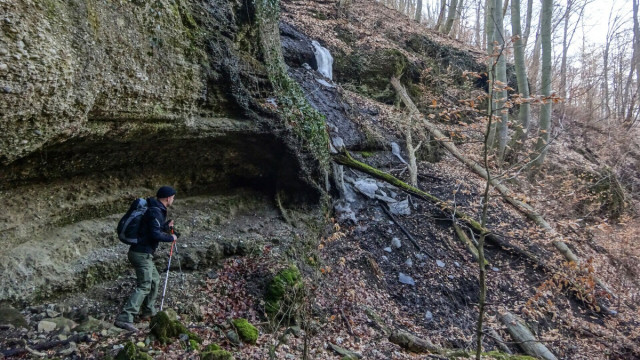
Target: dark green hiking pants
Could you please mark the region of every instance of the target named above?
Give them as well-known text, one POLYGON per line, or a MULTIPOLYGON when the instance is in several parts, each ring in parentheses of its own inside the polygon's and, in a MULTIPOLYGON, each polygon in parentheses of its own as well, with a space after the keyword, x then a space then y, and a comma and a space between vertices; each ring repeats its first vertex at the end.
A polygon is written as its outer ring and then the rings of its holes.
POLYGON ((156 313, 155 306, 155 302, 158 292, 160 279, 159 274, 153 262, 153 255, 151 254, 129 251, 128 254, 128 259, 135 269, 137 280, 137 284, 135 289, 123 308, 122 312, 117 316, 116 321, 133 322, 134 316, 140 312, 143 315, 153 315, 156 313))

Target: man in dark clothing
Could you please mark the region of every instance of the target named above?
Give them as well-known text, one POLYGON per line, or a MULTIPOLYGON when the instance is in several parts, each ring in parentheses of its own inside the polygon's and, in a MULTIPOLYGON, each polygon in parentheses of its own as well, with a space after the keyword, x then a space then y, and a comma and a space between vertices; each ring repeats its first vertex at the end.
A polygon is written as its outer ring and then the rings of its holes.
POLYGON ((176 235, 167 233, 173 225, 173 220, 166 222, 167 208, 172 205, 176 192, 172 187, 164 186, 157 191, 156 198, 147 199, 148 207, 142 219, 139 232, 138 244, 131 245, 127 257, 135 269, 137 280, 136 288, 117 317, 114 325, 123 329, 131 331, 138 331, 133 323, 135 315, 140 312, 143 318, 155 315, 155 302, 158 292, 160 277, 153 261, 153 255, 160 242, 172 242, 178 239, 176 235))

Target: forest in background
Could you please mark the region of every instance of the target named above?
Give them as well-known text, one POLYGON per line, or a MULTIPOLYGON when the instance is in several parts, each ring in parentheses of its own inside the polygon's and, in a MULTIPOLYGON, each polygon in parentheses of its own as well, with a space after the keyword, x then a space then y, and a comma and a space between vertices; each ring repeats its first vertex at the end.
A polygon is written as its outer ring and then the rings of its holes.
MULTIPOLYGON (((486 51, 498 64, 503 60, 515 65, 523 81, 513 91, 520 94, 552 99, 557 104, 554 110, 554 126, 546 125, 546 116, 540 116, 544 127, 549 127, 551 135, 565 130, 567 122, 580 121, 586 129, 594 126, 605 129, 608 137, 615 136, 616 131, 627 131, 637 126, 640 111, 638 106, 640 85, 640 32, 638 22, 638 1, 626 2, 622 1, 602 2, 587 0, 546 1, 520 0, 489 1, 483 0, 398 0, 381 2, 386 6, 400 11, 424 26, 464 43, 486 51), (545 46, 549 61, 545 64, 545 46)), ((520 115, 520 122, 528 127, 530 116, 520 115)), ((341 0, 342 6, 347 6, 348 0, 341 0)), ((504 81, 498 68, 498 80, 504 81)))

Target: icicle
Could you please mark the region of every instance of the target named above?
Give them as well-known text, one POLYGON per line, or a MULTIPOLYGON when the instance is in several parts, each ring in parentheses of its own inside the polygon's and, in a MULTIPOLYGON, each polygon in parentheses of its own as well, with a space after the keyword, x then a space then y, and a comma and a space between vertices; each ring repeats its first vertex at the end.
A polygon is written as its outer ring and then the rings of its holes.
POLYGON ((330 53, 329 50, 320 45, 315 39, 312 43, 316 60, 318 67, 317 71, 327 78, 332 80, 332 70, 333 58, 330 53))

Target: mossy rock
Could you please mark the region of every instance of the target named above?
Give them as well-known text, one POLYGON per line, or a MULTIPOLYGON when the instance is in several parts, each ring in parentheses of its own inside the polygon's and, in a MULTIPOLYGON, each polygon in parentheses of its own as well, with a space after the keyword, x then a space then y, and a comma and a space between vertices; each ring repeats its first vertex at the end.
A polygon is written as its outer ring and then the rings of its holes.
POLYGON ((219 350, 223 350, 222 349, 218 344, 213 343, 208 345, 204 348, 203 353, 206 352, 210 352, 219 350))
POLYGON ((151 356, 139 350, 133 342, 130 341, 125 344, 124 348, 119 351, 114 360, 154 360, 151 356))
POLYGON ((215 344, 211 344, 205 347, 200 356, 200 360, 234 360, 234 358, 230 352, 222 349, 219 345, 215 344))
POLYGON ((275 317, 285 317, 289 320, 294 320, 296 313, 295 308, 296 304, 300 302, 302 293, 304 286, 301 274, 296 265, 292 265, 280 271, 272 280, 268 286, 265 298, 265 309, 268 315, 275 317), (286 316, 282 314, 287 314, 286 316))
POLYGON ((379 49, 372 53, 368 53, 361 51, 355 51, 349 55, 338 53, 335 56, 335 73, 338 80, 362 95, 387 104, 393 104, 396 99, 396 93, 390 83, 391 76, 414 79, 414 77, 419 78, 419 72, 416 66, 408 60, 406 56, 401 52, 395 49, 379 49))
POLYGON ((26 328, 28 324, 26 320, 22 314, 17 310, 7 304, 2 303, 0 306, 0 324, 12 325, 18 328, 20 327, 24 327, 26 328))
POLYGON ((255 345, 258 337, 258 331, 256 327, 255 327, 244 318, 239 318, 232 321, 233 324, 237 330, 239 335, 243 342, 255 345))
POLYGON ((171 343, 173 339, 178 338, 180 334, 188 334, 189 340, 193 340, 199 343, 203 340, 196 334, 191 332, 181 323, 177 320, 171 320, 169 316, 166 312, 162 311, 152 318, 149 326, 153 335, 163 344, 171 343))

